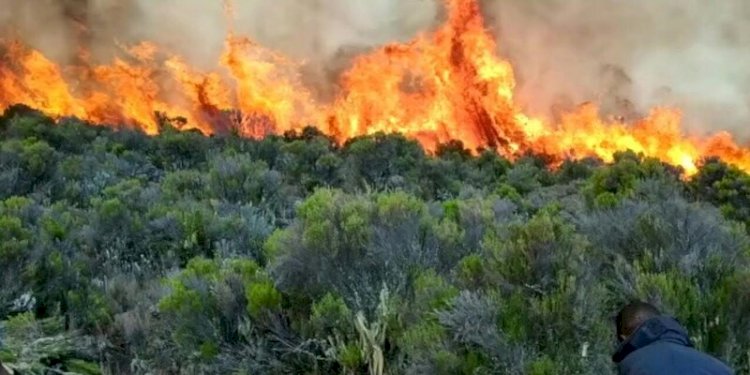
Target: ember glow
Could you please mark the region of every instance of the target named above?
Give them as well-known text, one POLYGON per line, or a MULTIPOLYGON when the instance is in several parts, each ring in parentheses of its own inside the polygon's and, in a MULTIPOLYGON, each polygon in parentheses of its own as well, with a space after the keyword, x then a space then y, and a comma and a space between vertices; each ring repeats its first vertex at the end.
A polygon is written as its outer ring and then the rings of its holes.
POLYGON ((601 119, 594 104, 583 105, 554 123, 525 112, 514 99, 515 83, 513 66, 498 55, 496 42, 486 28, 477 0, 444 0, 447 9, 445 22, 433 32, 420 34, 407 43, 393 43, 355 58, 351 67, 340 76, 340 91, 334 99, 324 102, 317 101, 311 90, 300 83, 299 64, 274 51, 231 32, 226 38, 225 49, 214 71, 199 71, 181 58, 147 42, 125 49, 121 57, 104 66, 90 63, 85 51, 70 65, 60 65, 19 41, 3 40, 0 44, 0 108, 22 103, 54 117, 74 116, 91 122, 140 128, 149 134, 158 134, 160 121, 168 120, 181 129, 197 129, 209 135, 232 127, 247 137, 260 137, 313 125, 342 142, 352 137, 379 132, 397 132, 419 140, 427 150, 434 150, 438 143, 458 139, 469 149, 492 148, 510 158, 529 152, 542 153, 555 159, 595 157, 610 161, 614 152, 629 149, 684 168, 687 175, 693 174, 702 157, 717 156, 750 172, 750 149, 738 145, 729 133, 722 132, 709 137, 691 137, 682 132, 680 112, 676 109, 656 108, 646 117, 632 124, 601 119))

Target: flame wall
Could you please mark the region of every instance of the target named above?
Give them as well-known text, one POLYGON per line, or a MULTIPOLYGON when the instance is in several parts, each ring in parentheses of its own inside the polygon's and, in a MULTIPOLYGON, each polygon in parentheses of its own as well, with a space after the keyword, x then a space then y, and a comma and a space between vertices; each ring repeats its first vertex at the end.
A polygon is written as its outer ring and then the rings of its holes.
MULTIPOLYGON (((629 148, 680 166, 692 174, 700 158, 715 154, 750 171, 750 151, 738 145, 728 132, 692 138, 685 134, 678 109, 648 109, 638 101, 638 82, 612 51, 628 47, 628 37, 612 38, 609 43, 623 42, 623 48, 604 48, 596 58, 587 58, 605 36, 618 29, 619 20, 593 28, 564 30, 565 20, 609 13, 599 6, 583 7, 575 2, 485 2, 475 0, 413 1, 283 0, 230 3, 195 1, 29 0, 25 2, 6 1, 6 23, 0 67, 0 107, 22 102, 56 116, 77 116, 94 122, 138 126, 150 133, 156 133, 159 116, 170 118, 181 126, 211 133, 233 126, 248 136, 261 136, 313 124, 341 140, 378 131, 398 131, 420 140, 427 149, 451 139, 461 139, 469 148, 491 147, 511 157, 526 151, 545 153, 555 158, 597 156, 609 161, 613 152, 629 148), (597 99, 610 116, 601 117, 596 105, 570 106, 556 99, 559 88, 571 89, 563 98, 575 103, 583 99, 597 99), (506 50, 514 60, 503 60, 484 15, 489 13, 491 25, 510 42, 506 50), (573 45, 581 51, 564 53, 567 44, 573 45), (578 69, 591 70, 590 74, 570 74, 578 69), (546 22, 533 24, 534 16, 546 22), (603 64, 610 55, 614 64, 603 64)), ((722 79, 707 77, 705 82, 717 82, 716 95, 694 92, 696 100, 743 97, 721 87, 722 79)), ((691 81, 681 88, 708 86, 684 70, 663 68, 665 81, 673 77, 691 81)), ((641 54, 637 60, 642 66, 654 65, 641 54)), ((670 61, 689 66, 689 61, 679 57, 670 61)), ((714 121, 723 125, 731 115, 714 121)), ((733 80, 738 88, 743 80, 733 80)))

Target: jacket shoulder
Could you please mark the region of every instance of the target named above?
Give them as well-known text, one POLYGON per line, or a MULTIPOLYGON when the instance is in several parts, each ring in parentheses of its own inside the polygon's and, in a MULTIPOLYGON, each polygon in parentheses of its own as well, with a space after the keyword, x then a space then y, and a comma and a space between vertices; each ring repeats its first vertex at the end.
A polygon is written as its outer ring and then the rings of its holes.
POLYGON ((646 374, 681 375, 700 374, 723 375, 733 375, 734 373, 729 367, 719 360, 709 355, 689 347, 668 343, 661 342, 652 344, 635 351, 629 355, 618 365, 619 374, 646 374))

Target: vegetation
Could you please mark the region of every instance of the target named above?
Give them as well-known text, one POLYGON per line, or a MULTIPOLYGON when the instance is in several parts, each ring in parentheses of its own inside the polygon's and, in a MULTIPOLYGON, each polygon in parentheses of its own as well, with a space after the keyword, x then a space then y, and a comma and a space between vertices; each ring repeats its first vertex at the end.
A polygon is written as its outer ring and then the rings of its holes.
POLYGON ((166 127, 157 138, 63 119, 58 124, 26 108, 12 108, 0 121, 0 362, 27 373, 133 374, 600 374, 613 373, 610 356, 616 344, 611 320, 621 304, 635 297, 651 300, 687 325, 697 346, 727 361, 742 374, 750 374, 750 176, 718 160, 706 160, 696 177, 684 182, 675 168, 630 152, 619 153, 611 166, 594 160, 570 161, 551 169, 543 157, 531 155, 512 162, 488 150, 474 156, 457 141, 441 146, 435 156, 428 156, 417 143, 396 135, 372 135, 339 145, 315 130, 251 140, 229 135, 207 137, 166 127))

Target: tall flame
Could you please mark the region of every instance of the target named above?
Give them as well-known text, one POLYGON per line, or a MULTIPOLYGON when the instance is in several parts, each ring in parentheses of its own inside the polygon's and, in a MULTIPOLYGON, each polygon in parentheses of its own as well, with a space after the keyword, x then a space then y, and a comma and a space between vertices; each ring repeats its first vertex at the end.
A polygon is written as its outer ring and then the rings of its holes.
POLYGON ((525 152, 543 153, 555 159, 595 157, 610 161, 614 152, 629 149, 682 167, 689 176, 697 171, 696 164, 704 157, 717 156, 750 172, 750 149, 739 146, 728 133, 722 132, 707 138, 689 137, 681 131, 681 114, 675 109, 656 108, 646 117, 632 124, 601 119, 596 105, 588 104, 552 123, 524 112, 514 99, 515 79, 512 65, 498 56, 496 42, 486 29, 477 0, 445 0, 447 19, 435 32, 420 34, 408 43, 393 43, 356 58, 351 68, 342 75, 340 94, 330 102, 319 103, 298 76, 299 65, 283 56, 231 31, 226 39, 225 49, 215 71, 198 71, 180 57, 163 51, 151 43, 143 43, 124 50, 123 56, 106 65, 92 65, 84 52, 75 64, 60 66, 38 52, 17 41, 0 41, 0 108, 23 103, 55 117, 74 116, 93 122, 138 127, 150 134, 158 133, 160 120, 169 119, 181 129, 197 129, 209 135, 232 126, 245 136, 258 137, 314 125, 341 141, 360 135, 382 132, 399 132, 418 140, 429 150, 434 150, 439 143, 458 138, 469 149, 492 148, 511 158, 525 152))

